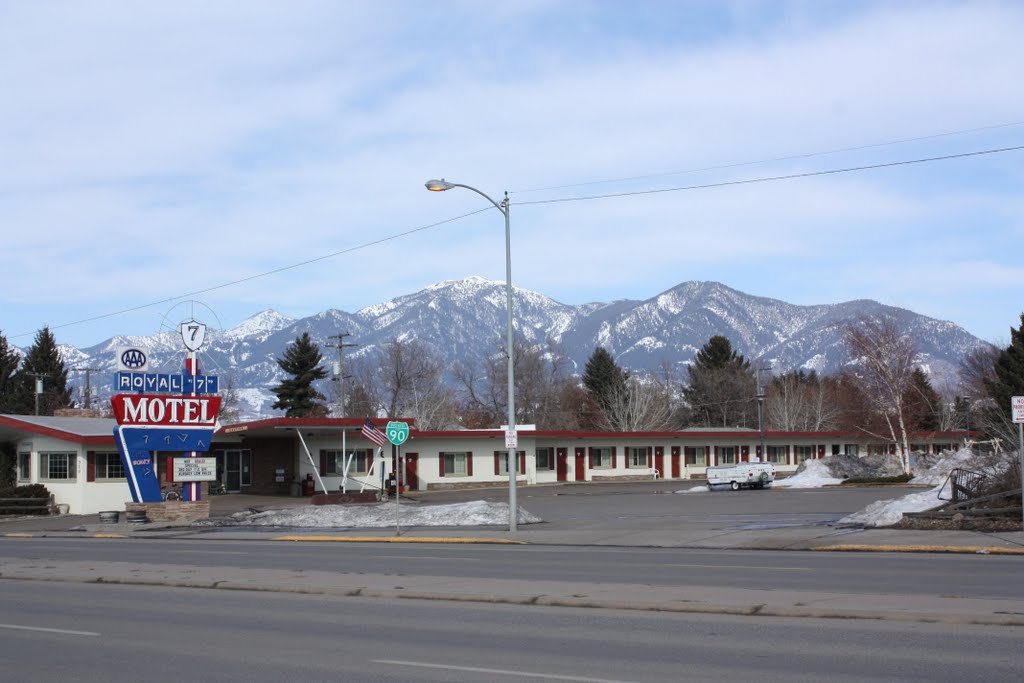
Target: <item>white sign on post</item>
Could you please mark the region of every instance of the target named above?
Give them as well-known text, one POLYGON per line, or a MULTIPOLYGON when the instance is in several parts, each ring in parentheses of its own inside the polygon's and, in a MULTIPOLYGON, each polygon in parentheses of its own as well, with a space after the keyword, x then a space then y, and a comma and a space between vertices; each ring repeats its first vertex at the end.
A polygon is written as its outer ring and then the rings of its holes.
POLYGON ((1012 418, 1012 423, 1024 423, 1024 396, 1015 396, 1011 398, 1012 418))
POLYGON ((506 430, 505 435, 505 447, 508 449, 514 449, 518 447, 517 431, 513 429, 514 430, 506 430))

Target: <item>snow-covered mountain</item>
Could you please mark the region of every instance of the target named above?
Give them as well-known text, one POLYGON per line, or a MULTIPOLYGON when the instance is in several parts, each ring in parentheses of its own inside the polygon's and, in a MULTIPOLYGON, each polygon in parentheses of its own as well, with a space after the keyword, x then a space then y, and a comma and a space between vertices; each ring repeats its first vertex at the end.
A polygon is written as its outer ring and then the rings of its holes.
MULTIPOLYGON (((866 300, 803 307, 746 294, 714 282, 686 282, 644 301, 626 300, 570 306, 521 288, 514 291, 514 322, 517 332, 530 342, 555 341, 580 372, 596 346, 605 346, 622 366, 635 372, 654 371, 667 364, 682 372, 697 352, 713 335, 726 335, 739 353, 778 372, 802 368, 828 373, 848 362, 842 335, 846 325, 864 316, 894 315, 919 345, 921 362, 938 386, 955 377, 957 365, 965 354, 985 343, 956 325, 866 300)), ((333 309, 298 320, 271 310, 258 313, 230 330, 210 331, 200 356, 205 371, 228 378, 242 398, 246 417, 271 414, 272 388, 283 376, 276 362, 290 343, 307 330, 323 351, 326 365, 336 358, 332 336, 347 331, 346 342, 358 345, 346 350, 345 359, 369 358, 391 339, 416 339, 431 346, 449 366, 457 359, 485 357, 503 348, 507 325, 505 282, 475 277, 435 284, 417 292, 365 308, 353 314, 333 309)), ((103 398, 111 393, 117 346, 137 345, 148 349, 156 371, 177 371, 184 354, 178 334, 168 332, 152 337, 116 337, 89 348, 62 347, 67 366, 103 368, 92 376, 93 391, 103 398)), ((82 383, 81 373, 72 373, 71 382, 82 383)))

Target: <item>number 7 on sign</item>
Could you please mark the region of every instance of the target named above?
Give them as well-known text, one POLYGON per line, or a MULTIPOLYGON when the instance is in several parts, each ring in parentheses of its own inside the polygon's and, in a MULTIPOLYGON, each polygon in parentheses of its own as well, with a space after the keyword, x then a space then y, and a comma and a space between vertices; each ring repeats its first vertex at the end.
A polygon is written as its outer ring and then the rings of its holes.
POLYGON ((205 340, 206 330, 206 325, 193 320, 181 323, 180 327, 180 331, 183 342, 186 349, 193 352, 198 350, 203 344, 205 340))

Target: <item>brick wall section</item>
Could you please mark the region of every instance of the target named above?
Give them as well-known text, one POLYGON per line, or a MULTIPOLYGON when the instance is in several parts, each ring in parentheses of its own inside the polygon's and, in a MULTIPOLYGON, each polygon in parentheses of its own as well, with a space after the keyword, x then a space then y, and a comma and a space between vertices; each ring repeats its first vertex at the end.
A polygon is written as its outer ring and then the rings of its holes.
POLYGON ((185 524, 209 518, 210 503, 207 499, 199 501, 168 501, 152 503, 138 503, 130 502, 125 504, 126 512, 145 511, 150 522, 159 523, 178 523, 185 524))
MULTIPOLYGON (((456 482, 432 483, 428 483, 427 490, 451 490, 464 489, 487 488, 496 488, 508 486, 508 480, 506 479, 500 482, 466 482, 460 483, 456 482)), ((517 480, 517 486, 525 486, 525 482, 517 480)), ((416 492, 409 492, 413 494, 416 492)))
POLYGON ((653 474, 648 474, 642 475, 630 475, 604 476, 596 475, 592 477, 592 482, 634 481, 649 481, 653 479, 653 474))
POLYGON ((287 439, 277 438, 249 438, 239 447, 251 450, 252 456, 252 486, 242 487, 245 493, 260 495, 291 495, 296 474, 294 467, 295 463, 294 442, 291 436, 287 439), (276 472, 279 468, 285 470, 284 482, 275 482, 276 472))

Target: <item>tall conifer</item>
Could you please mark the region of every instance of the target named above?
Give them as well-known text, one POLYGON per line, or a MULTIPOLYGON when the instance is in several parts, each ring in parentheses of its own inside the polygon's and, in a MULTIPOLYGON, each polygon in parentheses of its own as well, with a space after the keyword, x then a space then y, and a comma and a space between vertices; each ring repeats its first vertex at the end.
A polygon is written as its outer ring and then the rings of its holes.
POLYGON ((319 348, 311 339, 308 332, 304 332, 286 350, 283 357, 276 360, 280 368, 290 375, 271 390, 277 395, 277 399, 273 405, 273 409, 284 409, 287 417, 313 417, 326 416, 328 412, 325 401, 326 397, 313 387, 313 382, 327 377, 327 371, 320 366, 322 355, 319 348))

